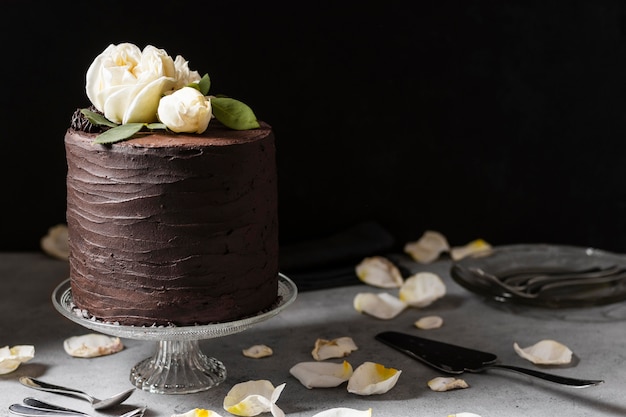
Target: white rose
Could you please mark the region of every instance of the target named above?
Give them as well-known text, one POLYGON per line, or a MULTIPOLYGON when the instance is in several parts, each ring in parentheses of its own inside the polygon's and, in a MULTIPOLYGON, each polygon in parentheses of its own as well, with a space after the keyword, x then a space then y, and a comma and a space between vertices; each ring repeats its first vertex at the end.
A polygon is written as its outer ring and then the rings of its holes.
POLYGON ((86 93, 93 105, 104 114, 106 118, 116 123, 129 123, 134 122, 147 123, 156 121, 159 101, 165 92, 172 89, 176 82, 177 71, 173 60, 164 50, 148 45, 142 51, 135 45, 128 43, 123 43, 118 45, 110 45, 96 58, 87 71, 86 82, 86 93))
POLYGON ((177 80, 174 89, 177 90, 190 84, 194 82, 198 82, 201 78, 197 71, 192 71, 189 69, 188 62, 182 56, 178 55, 175 60, 174 63, 176 70, 176 76, 177 80))
POLYGON ((184 87, 171 94, 161 98, 158 108, 158 117, 160 121, 166 125, 168 129, 178 133, 184 132, 191 133, 203 133, 206 129, 212 116, 211 101, 196 89, 191 87, 184 87))

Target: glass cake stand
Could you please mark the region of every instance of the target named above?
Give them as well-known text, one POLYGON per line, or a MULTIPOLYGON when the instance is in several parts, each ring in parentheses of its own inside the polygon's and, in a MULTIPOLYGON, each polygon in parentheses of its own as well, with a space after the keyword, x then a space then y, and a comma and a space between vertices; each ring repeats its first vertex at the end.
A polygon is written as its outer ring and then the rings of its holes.
POLYGON ((205 391, 226 380, 226 369, 222 362, 215 358, 204 355, 199 346, 200 340, 220 337, 240 332, 255 324, 265 321, 277 315, 294 301, 297 295, 297 286, 287 277, 279 272, 278 295, 276 303, 270 308, 252 316, 238 320, 204 325, 173 327, 153 327, 130 326, 107 323, 84 317, 77 309, 73 302, 69 278, 54 288, 52 299, 54 306, 62 315, 86 328, 109 335, 123 338, 158 341, 158 346, 154 355, 139 362, 131 369, 130 380, 137 387, 145 391, 160 394, 184 394, 205 391))

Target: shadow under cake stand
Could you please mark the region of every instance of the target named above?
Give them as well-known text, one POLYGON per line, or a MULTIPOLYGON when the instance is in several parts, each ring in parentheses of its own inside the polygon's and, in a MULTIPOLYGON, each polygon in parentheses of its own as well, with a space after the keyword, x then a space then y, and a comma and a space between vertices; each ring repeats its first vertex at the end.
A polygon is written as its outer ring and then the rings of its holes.
POLYGON ((84 317, 78 312, 73 302, 69 278, 55 288, 52 295, 53 306, 65 317, 89 329, 113 336, 132 339, 158 341, 158 346, 154 355, 139 362, 131 369, 130 376, 131 383, 142 390, 159 394, 184 394, 205 391, 226 380, 226 369, 223 363, 217 359, 203 354, 199 346, 199 340, 215 338, 237 333, 277 315, 294 301, 297 295, 297 286, 287 277, 279 272, 277 301, 272 307, 253 316, 234 321, 194 326, 168 327, 152 327, 128 326, 102 322, 84 317))

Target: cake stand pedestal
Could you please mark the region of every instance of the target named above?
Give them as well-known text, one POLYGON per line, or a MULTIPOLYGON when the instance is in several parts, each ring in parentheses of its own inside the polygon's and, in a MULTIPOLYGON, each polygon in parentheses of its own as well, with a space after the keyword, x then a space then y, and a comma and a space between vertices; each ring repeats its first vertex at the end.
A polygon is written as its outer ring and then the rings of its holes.
POLYGON ((142 390, 159 394, 184 394, 205 391, 226 380, 226 369, 222 362, 215 358, 206 356, 199 347, 200 340, 220 337, 240 332, 255 324, 268 320, 278 314, 295 300, 297 293, 297 288, 293 282, 284 275, 279 273, 278 292, 277 301, 272 307, 257 314, 240 320, 195 326, 167 327, 150 327, 128 326, 102 322, 83 316, 73 303, 69 278, 55 288, 52 295, 52 300, 55 307, 63 316, 91 330, 122 338, 157 341, 158 345, 154 355, 139 362, 130 371, 131 383, 142 390))

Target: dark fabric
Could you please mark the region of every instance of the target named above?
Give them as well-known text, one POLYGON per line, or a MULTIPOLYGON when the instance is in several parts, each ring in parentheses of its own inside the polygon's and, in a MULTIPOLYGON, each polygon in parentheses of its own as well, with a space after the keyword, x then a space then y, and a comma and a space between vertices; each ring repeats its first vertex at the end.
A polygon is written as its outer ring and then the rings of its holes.
POLYGON ((280 248, 280 270, 296 283, 299 291, 305 291, 351 285, 360 283, 355 272, 355 267, 365 256, 382 255, 393 247, 395 241, 392 235, 376 222, 366 222, 357 225, 324 238, 284 246, 280 248))

